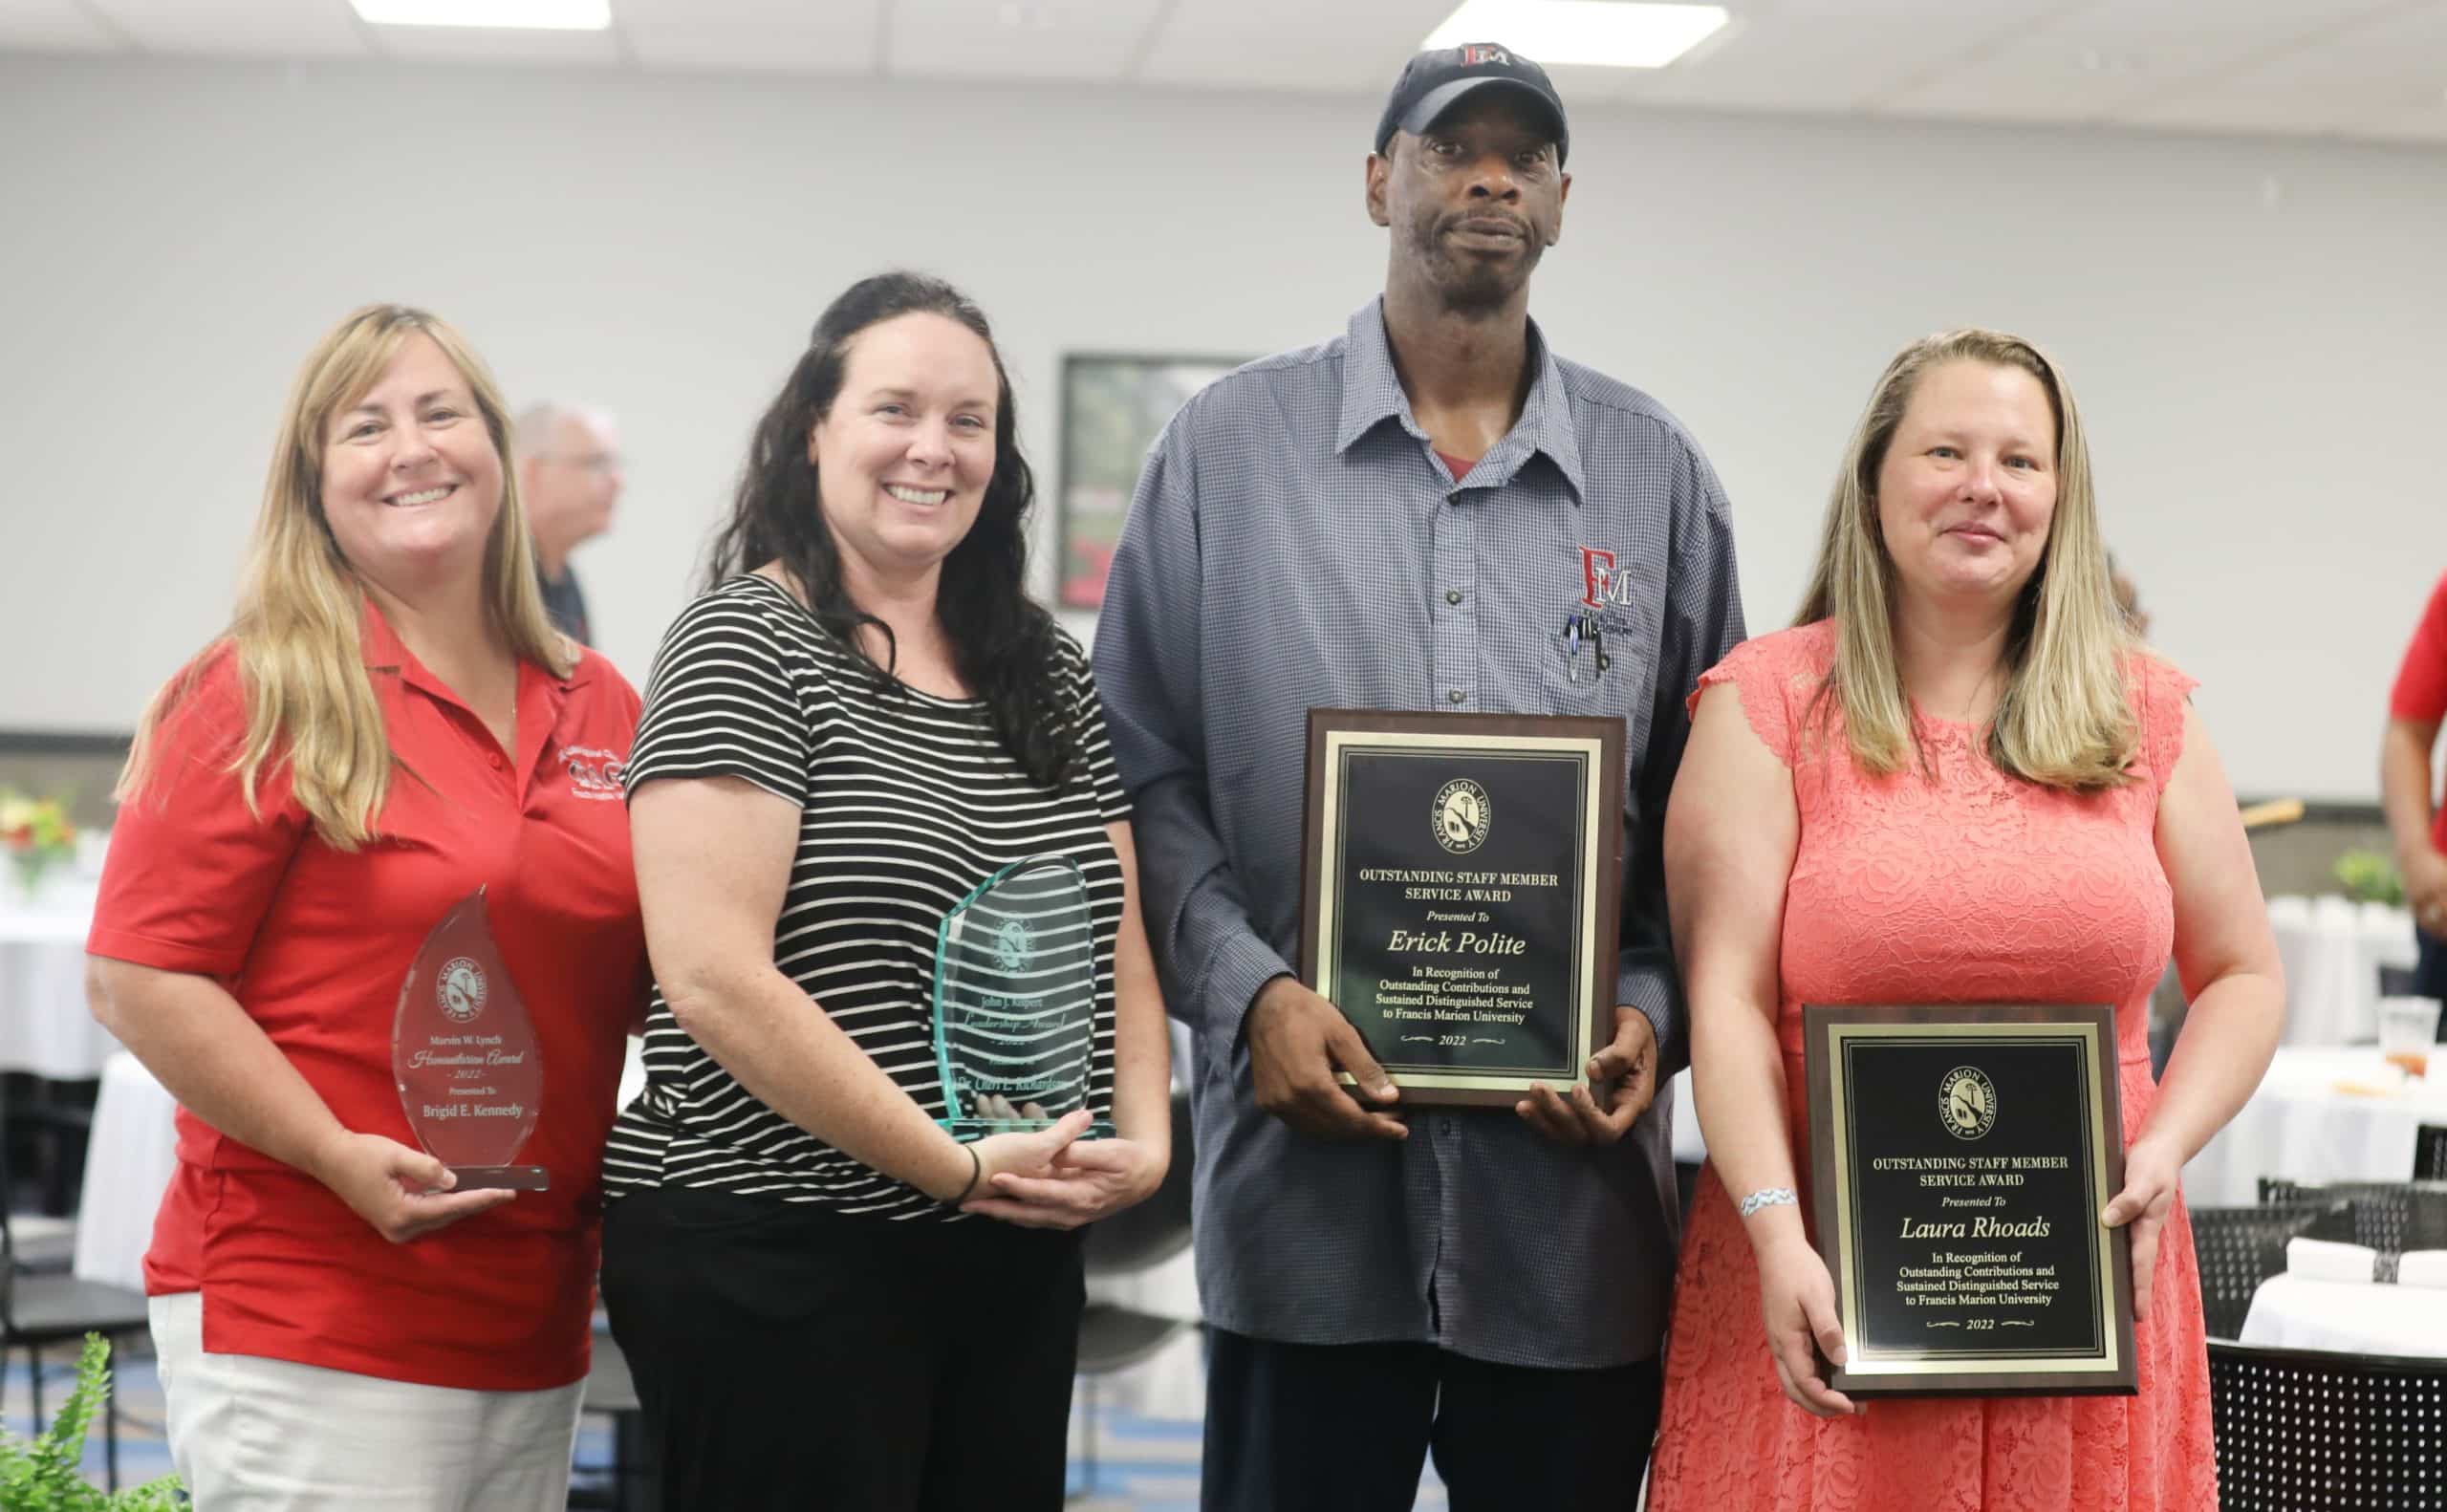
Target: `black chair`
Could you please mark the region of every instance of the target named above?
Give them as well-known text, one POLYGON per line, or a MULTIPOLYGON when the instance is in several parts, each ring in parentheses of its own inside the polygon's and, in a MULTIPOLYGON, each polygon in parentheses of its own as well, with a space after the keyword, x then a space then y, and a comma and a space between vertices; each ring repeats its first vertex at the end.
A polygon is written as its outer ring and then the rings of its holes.
MULTIPOLYGON (((64 1345, 77 1350, 87 1332, 100 1333, 117 1348, 122 1339, 150 1332, 146 1300, 141 1292, 103 1284, 83 1282, 62 1271, 32 1272, 20 1265, 5 1196, 11 1190, 5 1139, 0 1139, 0 1377, 5 1375, 15 1350, 25 1349, 29 1362, 34 1433, 44 1428, 43 1351, 64 1345)), ((119 1406, 115 1393, 104 1406, 108 1486, 115 1491, 119 1483, 119 1406)))
POLYGON ((2285 1270, 2286 1242, 2333 1208, 2331 1203, 2296 1202, 2260 1206, 2192 1208, 2190 1212, 2207 1332, 2213 1339, 2238 1338, 2260 1283, 2285 1270))
POLYGON ((2221 1512, 2325 1512, 2329 1509, 2447 1507, 2447 1359, 2393 1357, 2255 1347, 2213 1339, 2208 1344, 2215 1445, 2221 1512))
MULTIPOLYGON (((1177 1090, 1171 1104, 1172 1142, 1170 1165, 1157 1192, 1146 1200, 1090 1226, 1084 1234, 1083 1260, 1086 1273, 1093 1277, 1134 1273, 1171 1260, 1191 1242, 1193 1126, 1188 1093, 1177 1090)), ((1152 1314, 1107 1303, 1091 1302, 1083 1311, 1079 1327, 1076 1370, 1082 1384, 1084 1414, 1081 1455, 1087 1486, 1094 1486, 1098 1464, 1096 1419, 1098 1377, 1147 1360, 1183 1331, 1199 1326, 1187 1320, 1152 1314)))
POLYGON ((2447 1181, 2362 1181, 2308 1182, 2264 1176, 2258 1180, 2258 1193, 2262 1204, 2307 1201, 2339 1202, 2389 1202, 2409 1203, 2415 1200, 2436 1201, 2447 1197, 2447 1181))
POLYGON ((2435 1181, 2447 1181, 2447 1127, 2424 1124, 2418 1127, 2415 1161, 2414 1177, 2416 1180, 2435 1181))

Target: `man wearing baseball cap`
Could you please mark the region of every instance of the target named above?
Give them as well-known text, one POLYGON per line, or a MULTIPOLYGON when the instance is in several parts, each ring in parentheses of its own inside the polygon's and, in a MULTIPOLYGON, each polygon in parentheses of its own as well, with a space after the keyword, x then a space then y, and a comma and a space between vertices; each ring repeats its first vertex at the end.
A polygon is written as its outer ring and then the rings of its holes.
POLYGON ((1386 285, 1332 341, 1254 363, 1210 385, 1180 410, 1149 455, 1111 572, 1094 659, 1116 758, 1134 802, 1142 904, 1170 1004, 1195 1031, 1196 1245, 1211 1344, 1202 1502, 1212 1512, 1408 1509, 1431 1450, 1457 1510, 1630 1506, 1658 1417, 1658 1352, 1678 1236, 1663 1082, 1688 1056, 1661 885, 1660 828, 1698 676, 1743 638, 1727 504, 1713 470, 1681 425, 1648 396, 1557 356, 1527 313, 1529 275, 1562 232, 1570 138, 1564 107, 1544 69, 1488 42, 1418 54, 1397 78, 1366 158, 1365 210, 1391 236, 1386 285), (1299 980, 1306 711, 1324 707, 1613 717, 1625 726, 1622 915, 1612 1034, 1569 1089, 1542 1086, 1508 1109, 1410 1111, 1350 1020, 1299 980))

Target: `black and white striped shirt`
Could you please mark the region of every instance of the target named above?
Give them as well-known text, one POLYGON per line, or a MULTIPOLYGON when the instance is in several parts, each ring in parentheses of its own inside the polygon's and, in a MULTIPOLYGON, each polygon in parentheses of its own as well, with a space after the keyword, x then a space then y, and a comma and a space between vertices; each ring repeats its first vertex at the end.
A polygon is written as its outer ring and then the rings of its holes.
MULTIPOLYGON (((798 844, 775 933, 775 964, 932 1116, 944 1114, 934 1051, 932 998, 937 923, 1002 865, 1036 855, 1069 855, 1087 881, 1096 946, 1096 1017, 1090 1104, 1099 1117, 1110 1117, 1114 1049, 1113 949, 1123 903, 1123 878, 1105 826, 1129 816, 1083 651, 1067 634, 1059 637, 1057 679, 1080 719, 1082 768, 1059 792, 1035 785, 995 737, 982 702, 944 700, 900 686, 878 690, 873 667, 832 637, 776 583, 744 574, 721 583, 682 611, 659 650, 626 778, 631 793, 655 779, 739 777, 801 807, 798 844)), ((658 986, 644 1037, 648 1088, 614 1126, 603 1169, 608 1197, 666 1185, 726 1191, 896 1219, 959 1215, 816 1138, 751 1095, 679 1026, 658 986)))

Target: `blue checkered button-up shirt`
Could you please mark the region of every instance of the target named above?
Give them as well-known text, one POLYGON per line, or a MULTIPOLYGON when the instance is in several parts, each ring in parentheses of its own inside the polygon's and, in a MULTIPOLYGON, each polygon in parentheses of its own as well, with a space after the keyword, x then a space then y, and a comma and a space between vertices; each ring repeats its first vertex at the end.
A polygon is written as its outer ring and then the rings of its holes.
POLYGON ((1678 1244, 1667 1090, 1616 1148, 1560 1148, 1507 1112, 1414 1114, 1409 1141, 1330 1143, 1294 1131, 1257 1109, 1241 1021, 1267 981, 1296 969, 1307 709, 1323 706, 1614 716, 1627 725, 1625 908, 1617 999, 1650 1018, 1668 1075, 1687 1059, 1684 1019, 1666 934, 1660 851, 1661 815, 1688 728, 1683 703, 1698 676, 1743 638, 1727 503, 1710 465, 1676 420, 1646 395, 1553 356, 1531 326, 1533 382, 1517 424, 1457 483, 1435 453, 1397 382, 1377 300, 1336 340, 1245 366, 1195 396, 1152 447, 1109 578, 1094 659, 1119 768, 1133 796, 1144 914, 1171 1009, 1195 1031, 1197 1260, 1203 1312, 1225 1329, 1292 1343, 1428 1342, 1494 1363, 1595 1368, 1650 1358, 1658 1347, 1678 1244), (1609 665, 1593 676, 1596 650, 1563 634, 1572 616, 1596 621, 1609 665))

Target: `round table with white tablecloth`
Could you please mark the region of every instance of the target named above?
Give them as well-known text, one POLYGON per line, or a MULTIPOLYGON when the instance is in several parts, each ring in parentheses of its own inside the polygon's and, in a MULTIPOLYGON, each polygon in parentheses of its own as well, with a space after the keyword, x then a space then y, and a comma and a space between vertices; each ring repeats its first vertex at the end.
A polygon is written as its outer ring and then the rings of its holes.
POLYGON ((2285 974, 2286 999, 2285 1043, 2292 1045, 2342 1045, 2376 1038, 2380 966, 2412 967, 2417 958, 2412 920, 2407 911, 2375 903, 2355 903, 2339 896, 2281 896, 2268 899, 2268 915, 2285 974))
POLYGON ((88 1150, 78 1215, 73 1271, 78 1279, 142 1290, 142 1259, 150 1243, 155 1218, 176 1167, 175 1100, 131 1053, 113 1053, 103 1068, 88 1150))
POLYGON ((2255 1346, 2316 1350, 2365 1354, 2447 1357, 2447 1289, 2364 1282, 2322 1280, 2282 1272, 2261 1284, 2241 1332, 2241 1342, 2255 1346))
POLYGON ((2255 1095, 2184 1169, 2183 1192, 2193 1205, 2248 1205, 2257 1201, 2257 1181, 2263 1176, 2311 1182, 2404 1180, 2413 1177, 2418 1130, 2425 1124, 2447 1126, 2447 1047, 2434 1052, 2428 1079, 2409 1079, 2387 1062, 2375 1047, 2285 1047, 2280 1048, 2255 1095))
POLYGON ((12 892, 0 901, 0 1071, 21 1071, 54 1080, 82 1080, 96 1078, 118 1044, 91 1016, 84 988, 85 942, 91 920, 93 898, 91 888, 73 885, 51 887, 31 900, 12 892))

